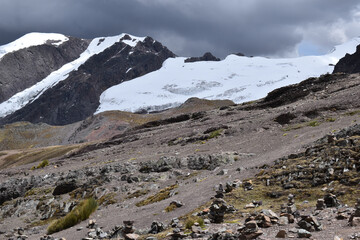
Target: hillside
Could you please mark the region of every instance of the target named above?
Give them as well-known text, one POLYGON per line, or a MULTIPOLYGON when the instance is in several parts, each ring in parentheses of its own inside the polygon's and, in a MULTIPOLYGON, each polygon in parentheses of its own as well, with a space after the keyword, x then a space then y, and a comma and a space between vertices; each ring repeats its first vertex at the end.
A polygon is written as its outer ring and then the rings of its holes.
MULTIPOLYGON (((123 221, 132 220, 140 235, 145 238, 153 221, 160 221, 167 225, 175 217, 185 224, 190 215, 210 207, 215 194, 214 186, 219 184, 234 183, 235 189, 223 197, 228 204, 233 204, 237 211, 225 214, 225 223, 207 223, 204 238, 219 239, 223 235, 238 237, 244 232, 236 232, 240 225, 244 224, 250 213, 259 213, 261 209, 271 209, 279 215, 281 204, 286 203, 289 192, 295 194, 295 202, 301 216, 315 210, 316 199, 324 197, 326 188, 337 196, 342 207, 345 203, 350 207, 344 213, 353 213, 359 187, 358 150, 360 104, 360 74, 328 74, 270 92, 265 98, 236 105, 230 102, 219 105, 193 99, 183 106, 156 114, 139 115, 131 113, 131 123, 123 131, 107 140, 60 147, 41 148, 0 152, 2 165, 0 172, 1 236, 14 236, 13 228, 21 227, 30 239, 38 239, 45 234, 50 222, 65 215, 83 199, 94 197, 100 205, 91 217, 102 230, 94 234, 105 232, 110 236, 118 226, 123 226, 123 221), (255 208, 243 208, 253 201, 262 201, 262 205, 255 208), (172 201, 181 201, 183 206, 167 208, 172 201), (244 192, 250 178, 254 189, 244 192), (325 172, 324 167, 334 169, 330 176, 325 172), (198 107, 208 104, 209 108, 196 111, 198 107), (333 142, 325 136, 334 134, 333 142), (276 198, 268 197, 267 193, 273 193, 276 198)), ((322 231, 311 232, 316 239, 332 239, 336 235, 346 240, 358 232, 358 227, 348 226, 348 220, 336 220, 333 212, 343 208, 330 208, 321 212, 317 217, 324 227, 322 231)), ((68 239, 81 239, 89 236, 88 221, 83 221, 75 227, 54 233, 53 237, 64 237, 68 239)), ((285 229, 289 236, 298 234, 290 232, 302 218, 295 214, 296 222, 283 225, 274 224, 269 228, 261 228, 262 234, 259 239, 274 239, 279 229, 285 229)), ((97 125, 100 113, 77 126, 85 135, 107 127, 106 120, 97 125)), ((109 112, 104 118, 122 119, 126 113, 109 112)), ((173 229, 167 228, 155 237, 162 239, 173 229)), ((210 215, 205 210, 201 218, 209 219, 210 215)), ((189 234, 191 230, 182 230, 189 234)))

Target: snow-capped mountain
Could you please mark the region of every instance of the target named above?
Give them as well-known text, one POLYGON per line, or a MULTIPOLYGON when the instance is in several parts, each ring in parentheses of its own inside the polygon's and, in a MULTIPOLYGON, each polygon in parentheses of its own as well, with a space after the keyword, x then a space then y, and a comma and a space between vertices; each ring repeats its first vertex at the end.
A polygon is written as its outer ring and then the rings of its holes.
POLYGON ((51 124, 67 124, 82 120, 94 114, 109 110, 136 111, 158 111, 177 106, 192 97, 211 99, 229 99, 239 103, 265 97, 268 92, 286 85, 297 83, 310 77, 316 77, 328 72, 332 72, 336 63, 347 53, 354 53, 360 42, 360 37, 337 47, 332 52, 323 56, 312 56, 282 59, 272 59, 261 57, 248 57, 232 55, 221 61, 185 62, 186 58, 178 57, 161 44, 149 37, 137 37, 126 34, 89 40, 75 38, 58 34, 30 33, 11 43, 0 47, 0 124, 18 121, 43 122, 51 124))
MULTIPOLYGON (((121 34, 113 37, 96 38, 90 41, 82 39, 78 40, 85 43, 86 47, 75 57, 66 61, 60 66, 55 67, 42 78, 34 78, 31 85, 17 91, 0 103, 0 124, 18 121, 43 122, 58 125, 67 124, 82 120, 92 115, 99 106, 99 98, 102 92, 115 85, 141 76, 153 71, 160 69, 164 61, 170 57, 176 56, 160 43, 149 37, 137 37, 126 34, 121 34)), ((0 82, 2 65, 5 71, 11 55, 17 55, 21 52, 28 55, 38 52, 38 48, 50 48, 54 51, 60 51, 64 46, 73 44, 72 38, 59 35, 35 34, 30 34, 3 47, 3 56, 0 60, 0 82), (38 41, 33 39, 40 35, 38 41)), ((22 66, 27 57, 16 60, 14 66, 22 66)), ((18 77, 20 82, 27 83, 25 73, 18 77)), ((32 75, 32 69, 27 69, 28 74, 32 75)), ((4 86, 11 85, 11 81, 7 81, 4 86)), ((70 48, 65 52, 71 52, 70 48)))
MULTIPOLYGON (((91 57, 102 52, 106 49, 113 45, 125 36, 123 33, 122 35, 104 38, 96 38, 92 40, 86 50, 76 59, 64 65, 58 70, 54 71, 41 81, 30 87, 14 95, 6 101, 0 104, 0 117, 3 117, 12 113, 20 109, 30 102, 35 101, 43 92, 69 77, 69 74, 73 71, 75 71, 91 57)), ((4 50, 13 51, 19 50, 23 46, 24 48, 36 45, 40 45, 45 43, 47 38, 52 40, 56 38, 63 42, 56 42, 56 46, 60 45, 68 39, 57 35, 49 35, 35 34, 28 34, 12 43, 4 46, 4 50)), ((123 39, 122 42, 132 47, 134 47, 139 41, 143 41, 145 39, 131 36, 131 40, 127 39, 123 39)))
POLYGON ((295 58, 277 59, 272 59, 261 57, 243 57, 235 55, 231 55, 222 61, 206 62, 184 63, 185 58, 180 57, 166 60, 162 68, 156 71, 128 82, 117 85, 110 88, 103 93, 100 98, 100 105, 96 113, 112 110, 133 111, 157 111, 176 106, 181 104, 191 97, 195 97, 213 100, 218 99, 229 99, 237 103, 259 99, 265 97, 267 93, 275 89, 286 85, 298 83, 310 77, 317 77, 326 73, 331 73, 334 69, 334 65, 347 53, 355 53, 356 46, 360 44, 360 37, 337 47, 330 53, 322 56, 307 56, 295 58))

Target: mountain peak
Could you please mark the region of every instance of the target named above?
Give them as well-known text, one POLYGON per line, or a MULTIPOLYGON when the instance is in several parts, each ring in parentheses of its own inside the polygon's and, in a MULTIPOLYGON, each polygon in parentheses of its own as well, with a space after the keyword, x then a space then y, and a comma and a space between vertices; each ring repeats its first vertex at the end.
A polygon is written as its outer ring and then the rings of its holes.
POLYGON ((34 32, 26 34, 13 42, 12 42, 2 46, 0 46, 0 59, 6 54, 10 52, 14 52, 19 50, 33 46, 36 46, 48 43, 52 44, 50 45, 58 46, 69 40, 69 38, 62 34, 54 33, 43 33, 34 32))

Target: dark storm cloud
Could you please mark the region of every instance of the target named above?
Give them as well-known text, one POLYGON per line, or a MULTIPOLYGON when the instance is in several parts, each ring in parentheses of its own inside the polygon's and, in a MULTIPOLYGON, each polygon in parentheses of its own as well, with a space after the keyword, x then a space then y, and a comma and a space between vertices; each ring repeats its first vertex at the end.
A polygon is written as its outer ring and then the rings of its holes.
POLYGON ((0 0, 0 44, 7 43, 28 32, 58 32, 74 36, 86 38, 114 35, 124 32, 140 36, 149 35, 162 42, 179 55, 197 55, 210 51, 222 57, 230 53, 242 52, 248 55, 288 55, 295 52, 296 45, 304 40, 318 46, 324 50, 360 34, 360 13, 358 0, 349 0, 343 1, 331 0, 195 0, 51 0, 0 0))

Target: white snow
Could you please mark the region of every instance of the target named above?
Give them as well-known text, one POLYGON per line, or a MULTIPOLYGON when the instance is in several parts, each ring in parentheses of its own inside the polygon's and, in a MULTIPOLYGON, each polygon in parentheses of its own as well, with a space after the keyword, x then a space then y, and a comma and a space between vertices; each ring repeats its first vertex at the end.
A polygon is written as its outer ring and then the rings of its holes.
POLYGON ((331 53, 321 56, 307 56, 295 58, 273 59, 261 57, 241 57, 234 55, 229 55, 225 60, 218 62, 206 62, 184 63, 185 58, 180 57, 166 60, 163 65, 159 70, 112 87, 103 92, 100 98, 100 105, 96 113, 112 110, 118 110, 136 112, 144 109, 148 111, 162 110, 179 105, 191 97, 195 97, 209 99, 230 99, 237 103, 259 99, 265 97, 267 93, 275 89, 286 85, 298 83, 310 77, 317 77, 323 74, 332 72, 334 64, 347 53, 353 54, 356 50, 356 46, 360 44, 360 38, 358 38, 338 46, 331 53))
POLYGON ((67 41, 68 39, 67 37, 61 34, 53 33, 39 33, 33 32, 35 33, 29 33, 14 41, 8 44, 1 46, 0 47, 0 59, 6 54, 12 52, 17 51, 21 49, 44 44, 48 41, 52 41, 51 45, 58 46, 67 41))
MULTIPOLYGON (((41 81, 31 87, 24 90, 16 94, 6 101, 0 104, 0 117, 4 117, 20 109, 30 102, 35 100, 45 91, 50 88, 54 86, 61 81, 66 79, 71 71, 77 70, 79 66, 86 62, 92 55, 98 54, 102 52, 117 42, 119 42, 121 38, 125 36, 125 33, 117 36, 101 38, 97 38, 93 39, 86 50, 81 54, 79 58, 71 62, 64 65, 58 70, 53 72, 41 81)), ((131 46, 135 46, 137 42, 144 40, 146 38, 141 38, 130 35, 129 36, 133 39, 124 41, 123 42, 131 46)), ((23 42, 22 46, 33 44, 41 41, 35 40, 35 37, 31 37, 32 42, 28 43, 22 40, 21 41, 17 40, 13 42, 23 42)), ((45 39, 41 33, 39 38, 45 39)), ((34 34, 30 34, 31 36, 34 34)))

